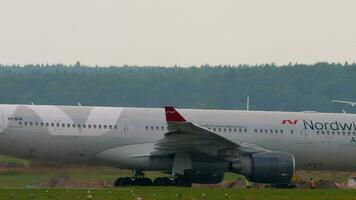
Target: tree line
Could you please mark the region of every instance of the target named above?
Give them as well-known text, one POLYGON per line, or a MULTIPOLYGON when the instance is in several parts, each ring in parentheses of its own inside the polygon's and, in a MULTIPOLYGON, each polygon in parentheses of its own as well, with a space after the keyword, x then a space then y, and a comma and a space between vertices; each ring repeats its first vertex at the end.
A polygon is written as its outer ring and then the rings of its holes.
POLYGON ((133 66, 115 66, 95 67, 83 66, 78 62, 74 65, 68 66, 60 64, 54 65, 27 65, 23 66, 15 65, 0 65, 0 103, 19 104, 39 104, 76 105, 79 101, 82 105, 111 106, 160 107, 167 105, 172 105, 182 108, 242 109, 246 108, 246 97, 250 96, 250 110, 306 111, 339 112, 344 109, 348 112, 354 112, 352 107, 345 105, 331 104, 332 99, 352 100, 356 101, 356 63, 318 63, 309 65, 301 64, 290 64, 283 66, 277 66, 273 64, 228 66, 213 66, 205 65, 198 67, 170 67, 148 66, 143 67, 133 66))

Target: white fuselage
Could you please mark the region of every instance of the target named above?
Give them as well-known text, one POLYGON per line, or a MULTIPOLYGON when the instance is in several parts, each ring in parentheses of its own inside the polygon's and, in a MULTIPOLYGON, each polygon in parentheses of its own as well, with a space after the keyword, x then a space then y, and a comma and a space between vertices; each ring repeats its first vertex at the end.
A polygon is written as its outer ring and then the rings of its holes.
MULTIPOLYGON (((81 163, 85 164, 102 163, 125 168, 132 168, 166 170, 172 165, 166 164, 154 166, 145 166, 144 162, 137 163, 126 161, 129 156, 148 156, 154 149, 154 144, 168 132, 163 108, 127 108, 105 107, 57 106, 15 105, 0 105, 0 153, 21 158, 52 162, 81 163), (116 154, 101 154, 114 148, 119 148, 116 154)), ((269 150, 287 152, 295 157, 296 169, 315 170, 336 170, 343 171, 356 169, 356 115, 350 114, 317 113, 307 112, 277 112, 255 111, 211 110, 179 109, 179 111, 187 120, 208 128, 236 142, 245 142, 255 144, 269 150)))

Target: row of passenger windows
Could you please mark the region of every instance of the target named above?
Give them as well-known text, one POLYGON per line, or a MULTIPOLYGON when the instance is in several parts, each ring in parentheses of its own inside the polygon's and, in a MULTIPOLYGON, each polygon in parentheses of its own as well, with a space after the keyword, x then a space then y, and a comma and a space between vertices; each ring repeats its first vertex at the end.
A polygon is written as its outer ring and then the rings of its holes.
POLYGON ((104 125, 98 124, 100 125, 92 124, 79 124, 61 123, 53 123, 35 122, 30 122, 24 121, 26 122, 19 121, 19 125, 30 126, 34 126, 49 127, 53 127, 72 128, 80 128, 97 129, 118 129, 118 126, 116 125, 104 125))
MULTIPOLYGON (((283 130, 273 129, 254 129, 255 133, 259 133, 257 132, 264 133, 278 133, 283 134, 284 132, 283 130)), ((289 131, 291 132, 289 133, 294 134, 294 131, 292 130, 289 131)))
POLYGON ((148 130, 160 130, 165 131, 163 130, 168 130, 168 127, 160 126, 146 126, 145 129, 148 130))
POLYGON ((338 132, 332 131, 316 131, 317 135, 334 135, 338 134, 336 135, 341 135, 341 134, 345 136, 346 135, 352 136, 350 135, 356 136, 356 132, 348 132, 342 131, 344 132, 336 131, 338 132))
POLYGON ((247 133, 247 129, 245 128, 229 128, 213 127, 208 127, 209 131, 210 130, 221 132, 234 132, 247 133))
MULTIPOLYGON (((208 127, 209 130, 220 132, 233 132, 246 133, 248 132, 247 128, 235 128, 217 127, 208 127)), ((254 130, 257 134, 258 132, 263 133, 279 133, 283 134, 284 131, 275 129, 277 130, 269 129, 271 130, 265 129, 256 129, 254 130)), ((163 131, 168 130, 168 127, 162 126, 146 126, 145 129, 148 130, 161 130, 163 131)), ((290 130, 290 133, 292 134, 295 132, 292 130, 290 130)))
MULTIPOLYGON (((229 128, 213 127, 208 127, 209 130, 221 132, 238 132, 243 133, 241 132, 247 133, 247 129, 245 128, 229 128)), ((163 131, 168 130, 168 127, 162 126, 145 126, 145 129, 148 130, 161 130, 163 131)))

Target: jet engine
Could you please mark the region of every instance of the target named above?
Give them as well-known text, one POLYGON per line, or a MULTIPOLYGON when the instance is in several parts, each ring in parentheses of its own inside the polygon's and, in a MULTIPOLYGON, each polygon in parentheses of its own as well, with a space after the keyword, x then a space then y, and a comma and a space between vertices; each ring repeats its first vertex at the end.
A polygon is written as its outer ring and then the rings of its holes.
POLYGON ((250 181, 259 183, 280 184, 287 184, 291 181, 295 168, 295 163, 294 158, 291 154, 282 152, 275 152, 261 152, 242 157, 236 160, 231 162, 231 171, 245 176, 250 181))

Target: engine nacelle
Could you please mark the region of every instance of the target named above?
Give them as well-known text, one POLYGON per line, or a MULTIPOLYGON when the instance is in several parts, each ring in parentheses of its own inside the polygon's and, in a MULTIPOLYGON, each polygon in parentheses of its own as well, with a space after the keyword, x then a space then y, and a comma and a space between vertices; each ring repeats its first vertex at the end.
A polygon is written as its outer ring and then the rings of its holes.
POLYGON ((243 175, 250 181, 259 183, 280 184, 288 184, 292 179, 295 168, 295 163, 294 158, 291 154, 282 152, 259 152, 261 153, 256 153, 249 156, 243 157, 240 159, 231 163, 231 170, 236 173, 243 175))

